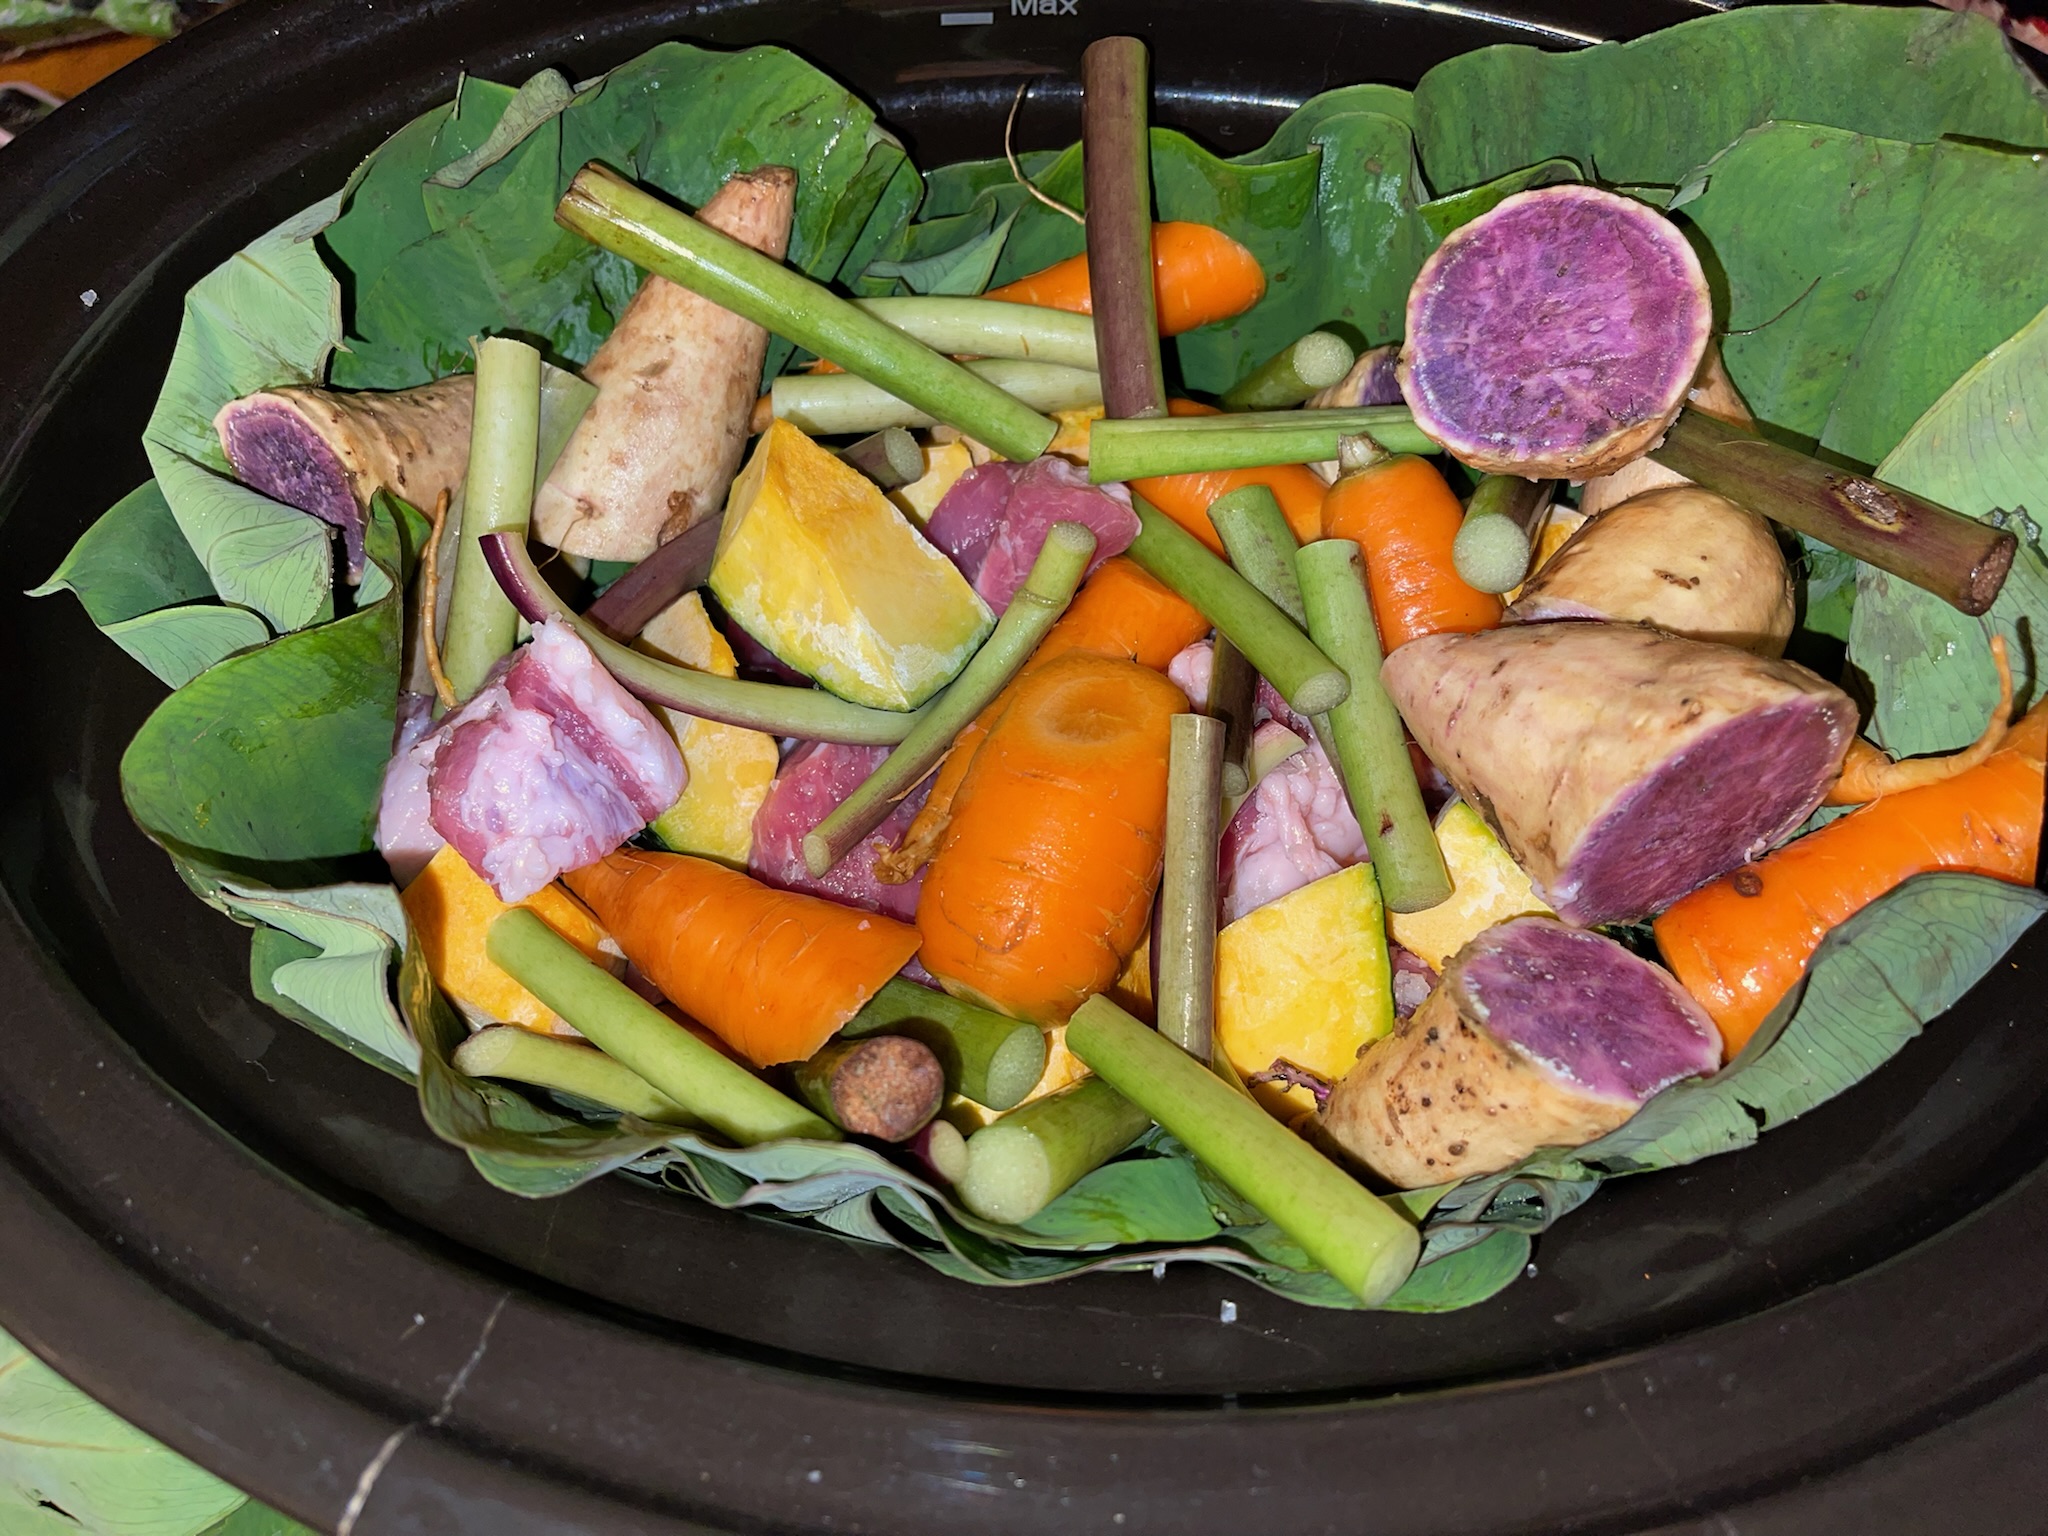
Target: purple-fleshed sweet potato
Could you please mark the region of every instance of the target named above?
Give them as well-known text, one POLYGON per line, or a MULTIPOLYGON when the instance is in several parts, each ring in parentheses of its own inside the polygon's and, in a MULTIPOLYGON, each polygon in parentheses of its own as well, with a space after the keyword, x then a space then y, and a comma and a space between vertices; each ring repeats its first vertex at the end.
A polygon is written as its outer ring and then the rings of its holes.
POLYGON ((1580 1146, 1622 1125, 1652 1096, 1676 1082, 1715 1071, 1720 1061, 1719 1037, 1707 1016, 1668 973, 1607 938, 1542 917, 1523 917, 1488 929, 1451 959, 1437 988, 1340 1079, 1322 1110, 1321 1128, 1346 1152, 1400 1188, 1415 1188, 1505 1169, 1542 1146, 1580 1146))
POLYGON ((1858 719, 1849 696, 1795 664, 1632 625, 1568 622, 1516 625, 1477 634, 1428 636, 1399 649, 1383 664, 1382 679, 1418 744, 1490 824, 1559 916, 1583 925, 1639 920, 1791 836, 1836 778, 1858 719))
POLYGON ((1459 460, 1484 471, 1577 480, 1611 472, 1655 445, 1680 410, 1711 333, 1711 300, 1699 261, 1678 228, 1645 204, 1589 186, 1567 184, 1517 194, 1451 234, 1425 264, 1410 291, 1399 379, 1417 423, 1459 460))
POLYGON ((263 391, 227 403, 213 424, 237 479, 266 495, 341 528, 352 581, 363 567, 366 511, 376 492, 387 491, 430 513, 443 490, 452 496, 467 471, 474 379, 462 374, 403 391, 346 393, 297 386, 263 391))
POLYGON ((1585 618, 1647 623, 1673 634, 1734 646, 1766 656, 1781 656, 1794 624, 1794 595, 1790 572, 1767 522, 1715 493, 1688 484, 1645 492, 1585 522, 1525 586, 1505 617, 1513 623, 1585 618))
MULTIPOLYGON (((635 561, 720 511, 744 450, 768 340, 765 329, 657 275, 649 275, 583 372, 598 392, 535 498, 532 523, 535 538, 567 553, 613 561, 635 561)), ((729 178, 697 213, 700 222, 778 260, 786 251, 794 208, 796 174, 787 167, 767 166, 729 178)))
POLYGON ((1123 486, 1091 486, 1084 471, 1063 458, 1047 456, 1022 464, 996 460, 970 468, 951 487, 932 512, 924 530, 926 538, 954 562, 993 611, 1001 612, 1024 583, 1053 523, 1064 520, 1081 523, 1095 533, 1097 542, 1089 573, 1128 547, 1140 527, 1123 486))

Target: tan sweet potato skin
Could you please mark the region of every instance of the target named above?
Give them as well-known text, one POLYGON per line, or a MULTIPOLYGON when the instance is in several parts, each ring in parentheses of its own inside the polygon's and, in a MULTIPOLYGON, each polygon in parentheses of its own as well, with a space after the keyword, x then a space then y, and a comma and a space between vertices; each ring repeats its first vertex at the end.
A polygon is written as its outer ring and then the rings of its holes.
MULTIPOLYGON (((649 275, 583 373, 599 392, 536 498, 532 525, 537 539, 568 553, 596 559, 639 561, 666 540, 719 513, 741 459, 768 339, 765 329, 659 276, 649 275)), ((779 260, 786 252, 794 208, 795 172, 773 165, 730 178, 696 215, 703 223, 779 260)))
POLYGON ((1651 770, 1713 729, 1755 710, 1812 694, 1832 709, 1844 751, 1855 727, 1855 707, 1846 694, 1795 664, 1630 625, 1577 622, 1515 625, 1471 635, 1434 635, 1410 642, 1388 657, 1381 678, 1417 742, 1467 800, 1486 817, 1541 891, 1552 889, 1588 831, 1651 770))
POLYGON ((1463 996, 1453 972, 1391 1034, 1374 1043, 1336 1085, 1321 1113, 1321 1127, 1348 1155, 1399 1188, 1415 1188, 1504 1169, 1541 1146, 1579 1146, 1623 1124, 1634 1111, 1633 1105, 1574 1092, 1462 1012, 1463 996))
POLYGON ((453 495, 466 473, 475 380, 465 373, 396 392, 335 392, 309 387, 283 387, 230 403, 216 420, 252 403, 274 402, 292 411, 331 448, 345 473, 358 505, 366 507, 377 491, 387 490, 429 514, 443 489, 453 495))
POLYGON ((1603 512, 1582 526, 1526 585, 1506 617, 1515 622, 1594 617, 1628 623, 1647 623, 1673 634, 1733 646, 1765 656, 1781 656, 1794 626, 1794 591, 1788 567, 1767 522, 1725 498, 1688 483, 1646 492, 1603 512))

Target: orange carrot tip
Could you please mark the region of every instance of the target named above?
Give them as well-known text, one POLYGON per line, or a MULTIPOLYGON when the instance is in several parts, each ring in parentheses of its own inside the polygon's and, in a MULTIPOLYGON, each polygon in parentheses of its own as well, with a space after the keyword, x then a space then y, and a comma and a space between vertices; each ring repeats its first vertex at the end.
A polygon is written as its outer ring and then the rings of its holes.
MULTIPOLYGON (((1156 223, 1151 230, 1154 285, 1159 333, 1168 337, 1233 317, 1251 308, 1266 292, 1266 276, 1256 257, 1242 244, 1213 226, 1181 221, 1156 223)), ((1080 254, 986 292, 982 297, 1088 314, 1094 309, 1086 254, 1080 254)))

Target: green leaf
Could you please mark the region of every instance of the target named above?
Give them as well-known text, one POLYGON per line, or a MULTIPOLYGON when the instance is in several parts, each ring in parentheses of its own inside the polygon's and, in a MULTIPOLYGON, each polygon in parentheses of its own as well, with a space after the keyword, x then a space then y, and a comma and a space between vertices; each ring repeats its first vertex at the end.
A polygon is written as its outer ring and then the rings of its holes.
POLYGON ((1384 1305, 1384 1310, 1414 1313, 1439 1313, 1462 1309, 1490 1298, 1522 1275, 1529 1261, 1532 1245, 1529 1234, 1508 1227, 1490 1231, 1480 1240, 1440 1259, 1420 1265, 1384 1305))
POLYGON ((272 632, 259 616, 243 608, 209 604, 194 604, 161 610, 102 627, 105 634, 167 685, 177 689, 228 656, 266 643, 272 632))
POLYGON ((275 501, 184 456, 151 443, 146 445, 157 479, 181 529, 223 600, 255 610, 281 631, 297 630, 321 617, 328 608, 332 578, 331 529, 324 521, 275 501))
POLYGON ((505 106, 481 146, 450 161, 426 179, 432 187, 459 188, 467 186, 478 174, 496 163, 537 127, 559 113, 575 99, 576 90, 558 70, 544 69, 528 79, 505 106))
POLYGON ((5 1334, 0 1334, 0 1530, 33 1536, 200 1536, 243 1502, 245 1496, 123 1422, 63 1380, 5 1334))
POLYGON ((993 270, 1006 242, 1015 216, 1010 216, 983 234, 933 256, 911 260, 878 260, 866 266, 867 276, 899 280, 910 292, 918 294, 975 295, 988 287, 993 270))
POLYGON ((199 1536, 320 1536, 316 1532, 263 1505, 250 1500, 218 1524, 202 1532, 199 1536))
POLYGON ((347 884, 300 890, 276 890, 223 881, 223 904, 231 915, 260 924, 252 943, 252 975, 259 998, 360 1058, 409 1082, 417 1076, 419 1051, 394 1002, 389 977, 396 946, 404 942, 407 929, 396 891, 389 885, 347 884))
POLYGON ((1757 6, 1693 20, 1629 43, 1554 54, 1524 45, 1493 46, 1450 59, 1427 72, 1414 92, 1416 133, 1426 174, 1439 193, 1467 188, 1552 156, 1570 157, 1603 182, 1673 185, 1744 132, 1776 117, 1917 142, 1955 135, 2031 147, 2048 146, 2048 108, 1996 26, 1981 18, 1932 10, 1848 5, 1757 6))
POLYGON ((1183 1155, 1118 1160, 1092 1172, 1021 1226, 1030 1239, 1067 1247, 1108 1246, 1120 1243, 1202 1242, 1220 1231, 1190 1159, 1183 1155))
POLYGON ((1418 211, 1434 237, 1440 241, 1454 230, 1496 207, 1510 196, 1547 186, 1584 181, 1582 170, 1576 162, 1565 158, 1552 158, 1494 179, 1482 185, 1423 203, 1418 211))
MULTIPOLYGON (((370 850, 377 798, 394 733, 402 617, 396 592, 368 608, 314 629, 298 631, 217 664, 174 693, 149 717, 125 751, 121 769, 123 793, 132 815, 151 837, 204 863, 260 868, 340 859, 370 850)), ((371 513, 369 557, 389 572, 400 565, 399 535, 390 504, 381 497, 371 513)), ((277 877, 279 885, 307 882, 277 877)))

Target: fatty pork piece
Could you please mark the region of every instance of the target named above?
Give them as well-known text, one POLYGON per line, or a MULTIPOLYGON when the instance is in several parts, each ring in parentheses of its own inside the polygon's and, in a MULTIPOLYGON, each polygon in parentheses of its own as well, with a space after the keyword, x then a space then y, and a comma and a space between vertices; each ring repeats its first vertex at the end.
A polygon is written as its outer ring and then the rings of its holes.
POLYGON ((869 777, 889 755, 888 747, 807 741, 788 754, 754 817, 749 872, 765 883, 785 889, 806 892, 906 921, 913 919, 923 881, 922 869, 904 884, 884 884, 874 871, 876 859, 901 839, 929 792, 924 783, 903 799, 873 833, 822 876, 811 876, 803 854, 803 839, 869 777))
POLYGON ((1514 623, 1587 618, 1647 623, 1673 634, 1737 647, 1765 656, 1781 656, 1794 626, 1794 590, 1788 566, 1766 520, 1714 493, 1689 484, 1649 491, 1614 506, 1585 523, 1525 585, 1506 617, 1514 623))
POLYGON ((1558 916, 1586 926, 1640 919, 1785 840, 1818 804, 1840 770, 1858 718, 1849 696, 1795 664, 1628 625, 1565 621, 1422 638, 1400 648, 1383 663, 1382 680, 1420 747, 1494 828, 1558 916))
POLYGON ((675 803, 687 781, 687 769, 671 735, 597 661, 585 643, 566 624, 547 622, 535 628, 533 641, 500 664, 479 692, 387 767, 377 841, 397 874, 399 858, 416 858, 422 845, 421 824, 428 823, 507 903, 523 900, 565 872, 598 862, 675 803))
POLYGON ((215 417, 214 427, 237 479, 265 495, 338 526, 343 535, 351 581, 363 571, 366 510, 378 491, 388 491, 429 512, 444 490, 452 496, 467 470, 474 385, 473 376, 460 375, 394 393, 338 392, 296 386, 261 392, 228 402, 215 417))
MULTIPOLYGON (((1219 848, 1220 923, 1224 925, 1334 872, 1367 861, 1366 844, 1341 782, 1318 743, 1311 741, 1262 776, 1227 824, 1219 848)), ((1285 732, 1286 727, 1270 722, 1258 728, 1261 738, 1285 732)))
MULTIPOLYGON (((1214 667, 1214 641, 1206 638, 1192 643, 1169 659, 1166 675, 1188 696, 1192 710, 1206 712, 1214 667)), ((1310 720, 1292 709, 1268 680, 1261 676, 1256 679, 1253 720, 1255 727, 1275 721, 1297 738, 1306 739, 1314 732, 1310 720)))
POLYGON ((1089 573, 1128 547, 1140 529, 1123 486, 1091 486, 1085 471, 1064 459, 1048 455, 1023 464, 995 460, 966 470, 939 502, 925 528, 925 537, 949 557, 993 611, 1000 613, 1024 583, 1051 527, 1062 520, 1081 523, 1095 533, 1097 542, 1089 573))
MULTIPOLYGON (((636 561, 721 510, 743 453, 768 341, 766 329, 658 275, 649 275, 582 372, 599 391, 534 500, 534 537, 566 553, 614 561, 636 561)), ((795 203, 795 171, 769 165, 728 179, 695 216, 704 224, 778 260, 786 253, 795 203)))
POLYGON ((1680 1080, 1713 1072, 1721 1060, 1718 1034, 1704 1013, 1667 972, 1605 937, 1541 917, 1524 917, 1487 929, 1452 958, 1440 982, 1415 1011, 1367 1050, 1333 1090, 1322 1112, 1322 1127, 1347 1153, 1399 1188, 1415 1188, 1504 1169, 1541 1147, 1578 1147, 1622 1125, 1654 1094, 1680 1080))

